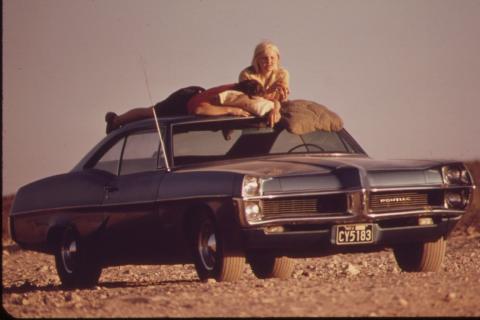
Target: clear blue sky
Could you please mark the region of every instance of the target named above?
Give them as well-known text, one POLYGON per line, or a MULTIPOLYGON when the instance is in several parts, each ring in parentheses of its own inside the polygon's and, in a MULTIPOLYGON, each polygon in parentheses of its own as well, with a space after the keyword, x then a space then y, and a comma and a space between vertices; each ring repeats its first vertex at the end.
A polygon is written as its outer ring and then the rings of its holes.
POLYGON ((404 158, 442 158, 468 160, 480 157, 480 0, 381 0, 347 1, 297 0, 293 1, 183 0, 172 1, 150 0, 3 0, 3 195, 15 192, 20 186, 37 179, 70 170, 88 150, 104 136, 104 114, 108 111, 123 112, 135 106, 146 106, 150 104, 140 61, 144 59, 153 98, 157 102, 180 87, 195 85, 206 87, 235 82, 240 71, 250 63, 254 47, 261 40, 270 39, 280 47, 282 64, 291 72, 291 99, 309 99, 327 105, 344 119, 345 126, 372 157, 385 159, 404 158))

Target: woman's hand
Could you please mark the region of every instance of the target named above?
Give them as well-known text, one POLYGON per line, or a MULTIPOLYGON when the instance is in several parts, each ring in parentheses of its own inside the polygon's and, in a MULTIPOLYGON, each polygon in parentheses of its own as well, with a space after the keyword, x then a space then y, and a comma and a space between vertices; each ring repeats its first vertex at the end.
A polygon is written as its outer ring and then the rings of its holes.
POLYGON ((287 100, 288 96, 290 92, 288 87, 287 87, 282 84, 275 84, 274 87, 274 89, 279 101, 283 101, 287 100))
POLYGON ((278 100, 279 97, 278 97, 276 92, 274 91, 270 92, 269 92, 263 95, 265 96, 262 96, 266 99, 271 100, 271 101, 278 100))
POLYGON ((274 101, 274 108, 267 114, 268 125, 273 128, 276 123, 278 123, 281 117, 280 110, 280 104, 278 101, 274 101))
POLYGON ((289 88, 284 85, 279 83, 275 83, 264 96, 264 98, 274 101, 273 100, 283 101, 287 100, 288 96, 290 93, 289 88))

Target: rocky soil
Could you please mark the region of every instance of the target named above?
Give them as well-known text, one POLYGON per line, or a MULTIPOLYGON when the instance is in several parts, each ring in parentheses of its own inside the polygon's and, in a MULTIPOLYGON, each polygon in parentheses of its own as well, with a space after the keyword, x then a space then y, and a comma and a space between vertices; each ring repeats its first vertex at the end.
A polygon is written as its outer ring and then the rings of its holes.
POLYGON ((284 280, 273 279, 261 280, 254 277, 247 264, 242 280, 234 283, 200 282, 197 277, 193 265, 157 266, 130 266, 104 268, 98 287, 87 290, 66 291, 61 288, 52 256, 20 250, 13 242, 4 241, 3 254, 3 308, 14 317, 193 317, 310 316, 480 316, 479 300, 480 292, 480 233, 471 227, 466 233, 458 233, 449 240, 446 260, 441 271, 433 273, 407 273, 399 271, 390 250, 365 254, 343 254, 329 257, 298 259, 292 279, 284 280))

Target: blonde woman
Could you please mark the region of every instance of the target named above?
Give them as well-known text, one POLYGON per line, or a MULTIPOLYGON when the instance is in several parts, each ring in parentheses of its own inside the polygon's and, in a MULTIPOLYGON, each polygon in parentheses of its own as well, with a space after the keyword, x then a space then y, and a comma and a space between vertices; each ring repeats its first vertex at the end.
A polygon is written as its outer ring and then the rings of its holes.
POLYGON ((263 41, 256 46, 251 65, 240 72, 239 81, 246 80, 256 80, 262 85, 265 93, 263 97, 270 100, 274 101, 276 106, 269 117, 275 124, 280 118, 280 106, 279 102, 285 101, 290 93, 289 86, 289 74, 287 70, 280 66, 280 53, 278 47, 270 41, 263 41))

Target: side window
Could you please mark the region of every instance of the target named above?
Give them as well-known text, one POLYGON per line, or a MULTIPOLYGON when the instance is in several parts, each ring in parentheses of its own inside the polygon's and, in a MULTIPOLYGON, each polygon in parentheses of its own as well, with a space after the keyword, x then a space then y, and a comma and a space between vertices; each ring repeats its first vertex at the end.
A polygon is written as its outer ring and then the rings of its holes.
POLYGON ((120 170, 120 175, 123 175, 147 171, 151 171, 164 166, 163 155, 161 152, 159 160, 160 143, 158 135, 156 131, 152 132, 142 132, 129 135, 126 139, 120 170))
POLYGON ((111 173, 117 176, 121 153, 124 143, 125 139, 123 137, 107 151, 100 159, 93 168, 106 171, 111 173))

